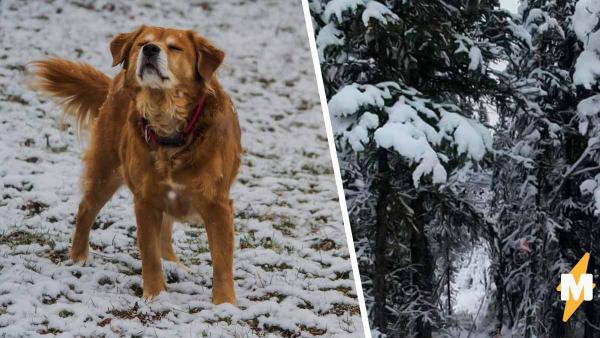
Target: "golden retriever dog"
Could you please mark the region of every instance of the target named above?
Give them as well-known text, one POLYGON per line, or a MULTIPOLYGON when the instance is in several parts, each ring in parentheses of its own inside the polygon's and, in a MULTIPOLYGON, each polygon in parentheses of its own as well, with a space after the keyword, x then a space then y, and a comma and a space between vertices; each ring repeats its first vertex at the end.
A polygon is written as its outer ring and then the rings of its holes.
POLYGON ((160 260, 179 262, 172 246, 172 226, 174 221, 203 221, 206 227, 213 266, 213 280, 212 299, 215 304, 236 302, 233 280, 233 259, 234 241, 233 204, 228 195, 239 169, 242 150, 238 118, 234 106, 214 74, 224 59, 224 53, 204 38, 191 31, 142 26, 132 32, 119 34, 109 43, 114 66, 122 65, 122 70, 112 79, 89 65, 53 58, 32 63, 32 86, 38 91, 57 100, 67 114, 77 118, 81 127, 88 127, 90 142, 85 154, 82 182, 82 198, 79 205, 70 256, 75 263, 85 261, 88 255, 90 229, 99 211, 121 185, 126 184, 133 194, 137 228, 137 238, 142 262, 143 296, 149 300, 167 289, 160 260))

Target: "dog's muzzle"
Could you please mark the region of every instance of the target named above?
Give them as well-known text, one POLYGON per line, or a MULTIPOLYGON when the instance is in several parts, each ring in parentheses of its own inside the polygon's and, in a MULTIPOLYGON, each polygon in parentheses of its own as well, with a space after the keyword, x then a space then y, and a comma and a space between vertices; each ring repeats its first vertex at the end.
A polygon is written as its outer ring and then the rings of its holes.
POLYGON ((159 67, 158 63, 158 59, 161 49, 157 45, 151 44, 146 44, 142 50, 142 57, 139 72, 139 77, 143 80, 145 74, 154 74, 162 80, 168 80, 168 76, 162 73, 159 67))
POLYGON ((155 60, 157 56, 160 52, 160 48, 157 46, 153 44, 147 44, 143 47, 143 51, 144 57, 145 57, 149 59, 154 58, 155 60))

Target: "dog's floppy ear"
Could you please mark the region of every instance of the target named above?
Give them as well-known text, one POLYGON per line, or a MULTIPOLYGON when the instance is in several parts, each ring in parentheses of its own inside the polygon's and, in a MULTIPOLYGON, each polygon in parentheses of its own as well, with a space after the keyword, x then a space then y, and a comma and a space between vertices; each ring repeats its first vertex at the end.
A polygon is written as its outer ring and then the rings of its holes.
POLYGON ((146 26, 142 25, 132 32, 126 33, 121 33, 113 38, 110 44, 110 49, 113 59, 112 67, 122 63, 124 69, 127 69, 128 63, 128 56, 134 41, 137 37, 141 34, 145 27, 146 26))
POLYGON ((193 32, 191 32, 197 55, 197 71, 201 79, 205 82, 207 82, 211 79, 215 72, 222 63, 225 55, 225 53, 210 42, 204 38, 193 32))

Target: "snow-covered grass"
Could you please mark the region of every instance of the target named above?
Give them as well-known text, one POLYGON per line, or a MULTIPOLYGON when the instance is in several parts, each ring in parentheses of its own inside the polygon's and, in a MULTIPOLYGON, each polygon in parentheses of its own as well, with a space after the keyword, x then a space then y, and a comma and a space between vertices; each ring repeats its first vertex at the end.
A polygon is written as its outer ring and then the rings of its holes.
POLYGON ((298 336, 363 336, 342 223, 300 2, 264 1, 77 1, 0 1, 0 263, 0 336, 33 336, 47 333, 62 336, 209 336, 213 337, 298 336), (72 265, 67 256, 79 196, 79 179, 85 136, 77 137, 72 121, 62 120, 59 108, 26 89, 25 62, 51 55, 88 62, 107 73, 115 75, 107 43, 115 33, 132 30, 140 23, 194 29, 228 52, 219 77, 237 105, 241 121, 245 153, 239 179, 232 192, 236 207, 235 217, 237 246, 235 256, 235 279, 239 306, 210 304, 211 270, 206 235, 202 225, 176 224, 173 235, 177 254, 192 271, 165 264, 169 290, 152 303, 142 301, 139 253, 136 244, 131 195, 125 188, 119 191, 101 212, 91 235, 91 260, 84 266, 72 265))

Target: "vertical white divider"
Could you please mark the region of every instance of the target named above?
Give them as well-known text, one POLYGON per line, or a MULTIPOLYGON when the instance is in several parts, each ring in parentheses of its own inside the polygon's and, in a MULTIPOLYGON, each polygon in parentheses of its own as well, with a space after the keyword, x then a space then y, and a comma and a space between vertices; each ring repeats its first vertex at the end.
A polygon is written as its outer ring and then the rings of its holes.
POLYGON ((302 4, 306 26, 314 68, 323 115, 333 167, 341 210, 342 216, 352 268, 356 291, 359 304, 364 332, 365 337, 371 337, 367 311, 364 298, 353 239, 348 212, 336 150, 334 137, 331 124, 320 64, 318 57, 317 49, 309 6, 307 0, 301 0, 302 4))

